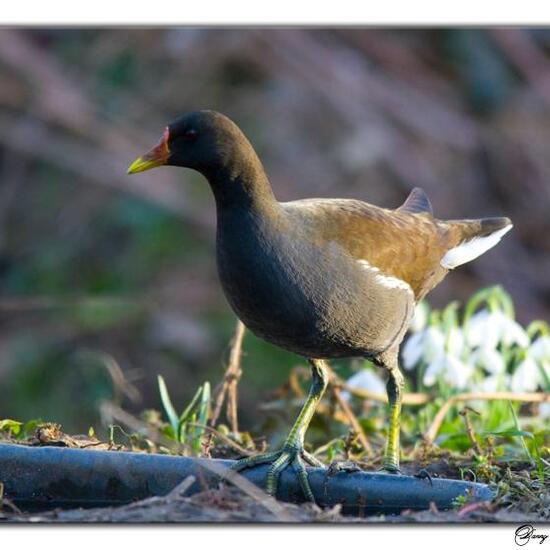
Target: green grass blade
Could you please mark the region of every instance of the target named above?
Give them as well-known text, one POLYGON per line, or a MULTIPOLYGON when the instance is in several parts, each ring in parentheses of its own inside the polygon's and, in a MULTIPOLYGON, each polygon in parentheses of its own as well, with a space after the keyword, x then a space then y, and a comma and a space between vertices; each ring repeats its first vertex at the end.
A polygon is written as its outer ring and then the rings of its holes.
POLYGON ((470 319, 474 314, 480 305, 484 303, 487 303, 493 291, 493 287, 489 287, 476 291, 474 294, 468 301, 465 307, 463 319, 463 326, 465 327, 470 319))
POLYGON ((534 438, 533 433, 524 430, 520 430, 514 429, 515 430, 494 431, 490 431, 484 432, 480 435, 487 436, 491 436, 512 437, 526 437, 530 439, 534 438))
POLYGON ((186 425, 192 415, 194 407, 195 407, 203 391, 203 387, 201 385, 196 392, 191 401, 181 414, 177 422, 176 432, 177 434, 177 440, 181 443, 183 443, 186 437, 187 426, 186 425))
POLYGON ((545 367, 547 366, 547 361, 543 362, 546 364, 541 364, 541 362, 537 360, 537 366, 541 374, 544 390, 546 393, 550 392, 550 378, 545 367))
POLYGON ((209 382, 204 382, 203 389, 201 398, 201 402, 199 407, 198 422, 205 425, 207 424, 209 418, 209 414, 211 391, 209 382))
MULTIPOLYGON (((515 427, 518 432, 522 432, 519 421, 511 401, 508 401, 510 410, 511 412, 515 427)), ((519 435, 524 451, 530 463, 534 465, 534 461, 526 443, 524 435, 519 435)))
POLYGON ((189 419, 188 418, 193 409, 196 405, 202 393, 204 387, 200 386, 193 397, 191 401, 181 414, 179 418, 179 422, 184 422, 189 419))
MULTIPOLYGON (((205 426, 209 420, 211 391, 209 382, 205 382, 202 388, 201 400, 198 408, 197 423, 205 426)), ((202 437, 204 433, 204 429, 200 427, 196 427, 194 430, 193 449, 196 454, 200 454, 201 450, 202 437)))
POLYGON ((174 408, 172 403, 164 380, 162 376, 158 375, 158 383, 159 391, 163 407, 169 421, 175 432, 177 432, 178 428, 179 421, 178 416, 174 408))

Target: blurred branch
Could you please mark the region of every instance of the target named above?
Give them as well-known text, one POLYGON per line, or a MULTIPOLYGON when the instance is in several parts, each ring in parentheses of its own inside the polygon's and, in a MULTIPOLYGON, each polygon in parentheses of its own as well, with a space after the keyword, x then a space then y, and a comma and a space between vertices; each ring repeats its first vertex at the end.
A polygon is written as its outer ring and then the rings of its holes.
POLYGON ((418 36, 410 36, 408 40, 397 40, 391 30, 381 29, 373 29, 368 31, 351 29, 336 29, 335 32, 341 40, 352 45, 355 49, 376 62, 379 68, 378 72, 385 72, 397 79, 405 81, 425 93, 429 98, 441 103, 456 116, 467 117, 464 113, 458 114, 457 111, 461 101, 457 88, 439 72, 429 65, 424 59, 431 53, 424 40, 415 40, 418 36))
POLYGON ((97 362, 105 368, 111 379, 113 387, 114 394, 113 398, 114 404, 120 405, 121 398, 124 394, 127 398, 134 403, 142 402, 142 397, 140 391, 126 377, 124 372, 116 360, 110 355, 104 352, 90 349, 82 349, 77 353, 77 358, 81 360, 87 360, 93 362, 97 362))
MULTIPOLYGON (((32 83, 31 104, 24 118, 14 117, 5 113, 0 116, 0 143, 23 154, 33 156, 45 162, 53 163, 80 176, 85 180, 109 187, 114 187, 150 200, 176 214, 192 226, 202 232, 211 228, 212 222, 196 214, 196 210, 189 204, 185 189, 174 182, 174 178, 161 171, 155 173, 155 184, 151 185, 148 177, 129 178, 126 174, 127 165, 153 143, 137 129, 128 126, 128 121, 118 125, 102 120, 96 111, 94 102, 87 96, 85 90, 72 79, 54 57, 36 45, 20 31, 4 29, 0 33, 0 59, 32 83), (70 130, 70 137, 44 123, 62 124, 70 130), (93 142, 94 146, 85 143, 83 137, 93 142)), ((159 121, 159 134, 164 122, 159 121)), ((146 111, 147 106, 143 104, 141 108, 146 111)))
POLYGON ((374 112, 378 108, 383 110, 422 136, 455 147, 470 150, 476 146, 477 138, 477 129, 475 123, 467 117, 447 108, 435 97, 427 97, 402 81, 396 81, 368 66, 360 56, 350 48, 345 48, 333 40, 328 46, 326 41, 317 40, 311 32, 294 29, 288 30, 281 29, 267 35, 257 30, 257 38, 270 45, 275 54, 282 57, 287 65, 299 71, 302 78, 306 77, 314 83, 317 91, 325 95, 338 110, 344 112, 346 117, 351 120, 353 126, 361 124, 361 120, 367 113, 376 120, 374 112), (344 89, 346 94, 346 101, 342 101, 341 94, 344 89))
MULTIPOLYGON (((327 101, 331 108, 344 122, 344 129, 340 123, 338 131, 354 150, 357 158, 362 158, 364 166, 379 164, 406 189, 418 186, 424 186, 435 201, 449 203, 452 199, 452 189, 442 185, 435 160, 442 155, 450 155, 453 150, 461 154, 469 154, 476 150, 480 142, 477 124, 466 116, 448 109, 438 103, 424 98, 425 94, 400 81, 394 80, 378 72, 351 48, 344 48, 335 41, 317 40, 313 31, 295 29, 289 30, 278 29, 268 34, 256 31, 257 41, 268 48, 267 52, 280 71, 290 73, 295 81, 308 88, 304 91, 311 99, 319 97, 327 101), (420 148, 419 140, 411 139, 409 131, 440 152, 432 157, 420 148), (364 153, 360 152, 364 143, 364 153)), ((462 182, 464 192, 474 197, 480 193, 474 181, 462 182)), ((258 55, 265 55, 258 49, 258 55)))
POLYGON ((531 38, 527 29, 509 28, 492 28, 489 31, 509 60, 519 72, 527 81, 540 95, 545 102, 550 106, 550 63, 546 56, 539 49, 536 44, 531 38))
POLYGON ((0 252, 4 249, 6 241, 6 236, 9 213, 17 195, 18 190, 22 185, 27 172, 26 166, 19 154, 12 154, 4 161, 0 175, 0 181, 4 182, 0 189, 0 252))
POLYGON ((83 307, 90 307, 129 308, 133 309, 138 308, 147 308, 154 307, 154 302, 150 300, 141 298, 123 298, 114 296, 72 297, 62 297, 34 296, 32 297, 4 297, 0 298, 0 312, 9 313, 41 310, 60 309, 83 307))
POLYGON ((77 175, 84 180, 123 191, 155 202, 178 216, 202 233, 208 231, 213 223, 197 213, 177 187, 161 178, 153 185, 145 178, 130 177, 126 173, 127 158, 121 157, 120 152, 111 152, 92 147, 51 129, 35 119, 19 118, 0 112, 0 143, 10 150, 14 150, 20 154, 34 157, 44 162, 54 164, 77 175))

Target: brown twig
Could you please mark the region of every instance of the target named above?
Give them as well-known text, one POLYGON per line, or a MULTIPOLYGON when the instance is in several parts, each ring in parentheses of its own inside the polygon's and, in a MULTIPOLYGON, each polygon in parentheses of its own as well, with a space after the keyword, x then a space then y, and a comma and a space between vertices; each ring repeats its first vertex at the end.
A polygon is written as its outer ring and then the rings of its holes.
POLYGON ((231 344, 229 362, 225 373, 223 382, 217 393, 214 410, 210 422, 210 426, 214 426, 219 418, 223 404, 227 396, 226 413, 229 422, 230 428, 233 433, 238 433, 238 425, 237 408, 238 396, 237 391, 239 379, 242 375, 241 363, 242 351, 242 344, 245 332, 245 325, 238 319, 235 331, 231 344))
MULTIPOLYGON (((349 385, 334 373, 334 380, 338 383, 342 390, 349 392, 349 393, 365 400, 369 400, 387 404, 388 399, 386 394, 381 394, 367 390, 354 387, 349 385)), ((428 393, 412 393, 405 393, 403 396, 402 404, 407 405, 422 405, 428 403, 432 398, 428 393)))
POLYGON ((337 384, 333 384, 332 391, 334 396, 340 408, 343 412, 352 428, 356 433, 361 444, 365 450, 369 458, 373 456, 372 448, 363 429, 348 403, 341 395, 341 389, 337 384))
MULTIPOLYGON (((331 369, 330 370, 330 375, 332 383, 337 385, 342 389, 353 395, 366 400, 370 400, 382 403, 387 403, 388 399, 386 394, 382 394, 359 388, 354 387, 348 384, 331 369)), ((414 393, 412 392, 403 394, 402 404, 407 405, 422 405, 432 401, 432 396, 426 393, 414 393)))
POLYGON ((114 357, 104 352, 93 350, 84 349, 79 352, 78 357, 82 359, 96 360, 108 373, 111 379, 113 388, 114 395, 113 400, 116 404, 120 404, 123 395, 135 403, 139 403, 142 398, 138 388, 128 381, 124 372, 114 357))
POLYGON ((231 347, 229 365, 225 375, 227 380, 227 397, 226 414, 228 418, 231 431, 238 434, 238 419, 237 415, 238 399, 238 383, 242 375, 241 363, 242 351, 242 344, 245 332, 245 325, 238 319, 231 347))
POLYGON ((301 386, 300 381, 301 379, 305 379, 310 373, 307 369, 301 366, 297 366, 292 369, 289 376, 289 384, 290 388, 294 393, 298 397, 302 398, 306 395, 301 386))
POLYGON ((8 499, 4 497, 4 484, 0 482, 0 511, 4 506, 11 509, 14 513, 18 514, 22 514, 22 511, 13 503, 8 499))
POLYGON ((190 422, 189 421, 188 425, 198 427, 204 429, 208 431, 210 436, 216 436, 225 443, 236 450, 244 456, 251 456, 257 453, 248 450, 243 447, 220 432, 214 428, 210 426, 198 423, 190 422))
POLYGON ((273 514, 279 521, 286 522, 296 521, 287 512, 281 504, 276 499, 260 489, 246 478, 236 472, 231 470, 212 461, 205 460, 201 462, 201 467, 207 469, 228 481, 240 489, 246 494, 255 500, 273 514))
POLYGON ((504 400, 538 403, 550 401, 550 394, 540 392, 536 393, 493 392, 473 392, 456 395, 446 401, 436 415, 431 425, 424 435, 424 440, 428 443, 433 443, 448 411, 452 406, 458 402, 479 400, 483 401, 504 400))
POLYGON ((174 500, 183 497, 187 491, 191 488, 191 486, 195 483, 196 479, 193 475, 189 475, 166 495, 167 500, 174 500))
POLYGON ((478 415, 480 414, 470 407, 466 406, 459 413, 462 417, 464 421, 467 435, 475 451, 478 455, 482 455, 483 451, 477 439, 470 419, 467 412, 472 412, 478 415))

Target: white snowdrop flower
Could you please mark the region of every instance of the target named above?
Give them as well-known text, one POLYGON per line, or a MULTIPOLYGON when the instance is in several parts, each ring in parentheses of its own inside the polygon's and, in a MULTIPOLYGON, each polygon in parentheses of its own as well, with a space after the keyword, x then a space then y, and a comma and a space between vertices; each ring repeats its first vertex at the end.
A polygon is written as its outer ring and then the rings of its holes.
POLYGON ((465 327, 466 337, 469 346, 473 348, 482 347, 490 349, 496 348, 500 342, 508 347, 516 344, 521 347, 526 348, 529 344, 529 338, 526 332, 521 325, 501 311, 494 311, 490 312, 484 309, 472 316, 465 327))
POLYGON ((550 360, 550 336, 539 336, 530 346, 528 352, 529 355, 536 360, 550 360))
POLYGON ((487 392, 505 391, 510 389, 511 380, 511 376, 505 373, 496 373, 484 378, 477 389, 480 391, 487 392))
POLYGON ((466 341, 471 348, 482 347, 490 347, 494 348, 498 345, 499 337, 499 323, 500 319, 492 313, 485 309, 483 309, 472 316, 466 324, 465 331, 466 341))
POLYGON ((539 385, 541 380, 541 374, 538 366, 534 359, 528 355, 517 367, 512 376, 512 386, 515 392, 528 392, 535 391, 539 385))
POLYGON ((455 356, 448 354, 444 354, 429 364, 424 375, 423 381, 424 385, 429 386, 434 385, 438 378, 441 378, 447 383, 453 387, 459 389, 464 389, 473 372, 473 366, 463 362, 455 356))
POLYGON ((445 351, 445 338, 440 329, 434 326, 429 326, 424 330, 410 336, 403 347, 402 354, 403 366, 406 370, 410 370, 416 366, 422 359, 428 362, 433 361, 439 357, 443 356, 445 351))
POLYGON ((424 359, 429 362, 435 360, 444 355, 445 351, 445 339, 444 335, 440 329, 432 325, 427 328, 425 332, 425 336, 423 341, 424 359))
POLYGON ((436 382, 438 377, 445 368, 446 364, 446 360, 444 354, 435 360, 429 363, 424 374, 423 379, 423 384, 428 387, 434 385, 436 382))
POLYGON ((481 347, 472 352, 470 358, 472 363, 483 368, 492 374, 498 374, 504 372, 505 368, 505 363, 501 354, 495 348, 481 347))
POLYGON ((479 346, 482 341, 482 335, 485 330, 489 313, 486 309, 479 311, 472 316, 465 325, 464 330, 468 345, 473 348, 479 346))
POLYGON ((444 368, 445 358, 445 338, 441 330, 434 326, 430 326, 421 334, 423 335, 419 346, 422 351, 421 358, 425 360, 428 364, 424 377, 424 384, 428 386, 432 385, 436 382, 437 374, 444 368))
POLYGON ((416 305, 413 318, 409 327, 409 330, 413 333, 417 333, 423 330, 426 326, 428 321, 429 313, 429 307, 426 302, 422 301, 416 305))
POLYGON ((465 389, 474 369, 472 365, 462 362, 461 360, 454 356, 447 354, 445 358, 446 362, 443 374, 443 379, 451 386, 458 389, 465 389))
MULTIPOLYGON (((354 388, 366 390, 370 391, 374 393, 382 394, 386 394, 386 385, 382 379, 374 372, 368 368, 363 368, 356 373, 347 380, 347 384, 354 388)), ((349 400, 350 396, 349 392, 343 390, 341 394, 344 399, 349 400)))
POLYGON ((463 331, 456 326, 451 327, 447 336, 446 349, 449 354, 456 357, 460 357, 464 348, 465 341, 463 331))
POLYGON ((544 420, 550 417, 550 402, 544 402, 539 405, 539 417, 544 420))
POLYGON ((422 344, 426 333, 423 331, 412 334, 405 343, 402 350, 402 360, 403 366, 406 370, 410 370, 416 366, 422 358, 424 350, 422 344))
POLYGON ((494 312, 499 315, 500 329, 501 330, 500 339, 503 344, 507 346, 512 346, 514 343, 523 348, 527 348, 530 343, 529 337, 521 325, 503 313, 501 312, 494 312))

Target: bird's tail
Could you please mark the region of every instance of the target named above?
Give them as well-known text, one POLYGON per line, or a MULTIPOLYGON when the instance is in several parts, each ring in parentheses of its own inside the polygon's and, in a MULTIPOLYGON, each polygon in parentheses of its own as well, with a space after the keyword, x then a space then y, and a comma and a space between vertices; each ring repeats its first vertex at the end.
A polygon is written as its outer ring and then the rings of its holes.
POLYGON ((447 222, 454 237, 453 240, 455 244, 446 253, 441 261, 441 265, 447 269, 451 269, 468 262, 476 258, 497 244, 501 239, 513 226, 511 220, 506 217, 497 217, 474 220, 452 220, 447 222))

